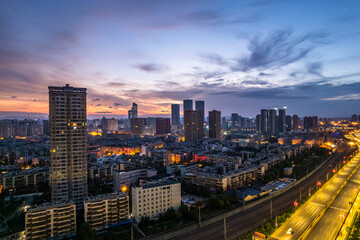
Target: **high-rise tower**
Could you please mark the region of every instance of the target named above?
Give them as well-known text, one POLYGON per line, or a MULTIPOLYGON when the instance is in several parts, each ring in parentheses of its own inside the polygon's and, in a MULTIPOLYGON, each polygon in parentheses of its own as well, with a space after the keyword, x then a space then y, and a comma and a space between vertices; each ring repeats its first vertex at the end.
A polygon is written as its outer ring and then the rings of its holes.
POLYGON ((74 88, 67 84, 63 87, 49 87, 49 114, 50 128, 51 150, 51 193, 52 201, 64 201, 73 200, 78 206, 82 204, 84 197, 87 197, 87 166, 86 131, 86 88, 74 88))
POLYGON ((205 105, 204 101, 196 101, 195 104, 195 109, 198 113, 199 111, 198 127, 197 125, 198 136, 200 139, 205 137, 204 127, 205 115, 205 105))
POLYGON ((175 126, 179 126, 180 124, 180 105, 178 104, 171 104, 171 125, 175 126))
POLYGON ((221 112, 216 110, 212 110, 214 111, 209 111, 209 138, 213 138, 221 140, 221 112))
POLYGON ((286 108, 284 107, 283 109, 279 109, 279 131, 280 133, 284 133, 286 130, 286 108))
POLYGON ((185 115, 185 111, 188 111, 193 110, 193 100, 189 99, 185 100, 183 100, 183 111, 185 115))

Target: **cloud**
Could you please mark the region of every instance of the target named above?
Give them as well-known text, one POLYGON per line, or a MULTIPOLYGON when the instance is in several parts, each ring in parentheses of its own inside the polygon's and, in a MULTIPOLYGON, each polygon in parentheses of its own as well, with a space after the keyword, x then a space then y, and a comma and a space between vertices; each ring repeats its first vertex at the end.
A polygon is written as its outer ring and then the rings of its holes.
POLYGON ((11 96, 12 100, 13 99, 17 98, 17 96, 11 96))
POLYGON ((307 66, 307 71, 310 73, 320 77, 323 77, 322 72, 322 63, 320 62, 312 62, 314 63, 309 63, 307 66))
POLYGON ((268 81, 258 79, 257 77, 255 80, 248 80, 242 81, 243 84, 252 85, 267 85, 268 83, 268 81))
POLYGON ((101 104, 96 104, 98 105, 94 105, 97 106, 101 106, 101 104))
POLYGON ((113 112, 107 111, 104 111, 100 112, 95 112, 101 114, 111 113, 113 112))
POLYGON ((250 55, 237 59, 237 63, 232 69, 246 72, 253 69, 265 69, 274 67, 277 68, 293 63, 305 57, 314 49, 314 43, 326 36, 322 34, 313 34, 313 33, 297 36, 293 34, 293 31, 287 30, 283 30, 274 32, 265 37, 255 36, 249 43, 248 50, 250 51, 250 55))
POLYGON ((261 72, 257 75, 260 76, 272 76, 273 74, 261 72))
POLYGON ((91 100, 95 102, 96 101, 100 101, 100 99, 98 98, 94 99, 91 100))
POLYGON ((350 94, 346 95, 338 96, 327 98, 323 98, 320 100, 333 101, 345 101, 360 100, 360 94, 356 94, 357 93, 353 94, 350 94))
POLYGON ((114 106, 118 107, 116 106, 122 106, 122 104, 120 103, 114 103, 114 106))
POLYGON ((165 72, 168 68, 166 66, 155 64, 151 64, 152 63, 148 64, 141 64, 134 66, 136 68, 145 72, 150 73, 160 73, 165 72))
POLYGON ((208 54, 200 54, 199 56, 204 59, 210 63, 222 66, 227 66, 229 65, 227 61, 221 55, 214 53, 210 53, 208 54))
POLYGON ((110 82, 106 84, 106 86, 111 87, 122 87, 126 86, 126 84, 118 82, 110 82))

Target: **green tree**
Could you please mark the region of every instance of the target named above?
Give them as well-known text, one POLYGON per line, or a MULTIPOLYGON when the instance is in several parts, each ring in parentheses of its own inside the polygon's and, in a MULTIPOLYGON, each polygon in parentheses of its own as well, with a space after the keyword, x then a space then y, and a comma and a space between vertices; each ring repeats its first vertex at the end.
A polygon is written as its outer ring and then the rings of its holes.
POLYGON ((77 239, 80 240, 94 240, 96 236, 96 234, 95 232, 87 222, 84 222, 80 227, 79 232, 78 230, 77 239))

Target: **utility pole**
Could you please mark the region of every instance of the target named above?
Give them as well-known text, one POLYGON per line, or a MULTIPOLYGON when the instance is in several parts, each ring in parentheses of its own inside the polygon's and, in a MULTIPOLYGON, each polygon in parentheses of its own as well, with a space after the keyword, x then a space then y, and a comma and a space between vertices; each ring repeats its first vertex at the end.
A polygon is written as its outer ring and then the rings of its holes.
POLYGON ((243 191, 243 211, 245 214, 245 194, 243 191))
POLYGON ((134 240, 133 233, 133 225, 131 225, 131 240, 134 240))
POLYGON ((272 198, 270 201, 270 222, 272 218, 272 198))
POLYGON ((201 228, 201 217, 200 206, 198 207, 199 211, 199 228, 201 228))
POLYGON ((227 240, 227 236, 226 225, 226 218, 224 218, 224 240, 227 240))

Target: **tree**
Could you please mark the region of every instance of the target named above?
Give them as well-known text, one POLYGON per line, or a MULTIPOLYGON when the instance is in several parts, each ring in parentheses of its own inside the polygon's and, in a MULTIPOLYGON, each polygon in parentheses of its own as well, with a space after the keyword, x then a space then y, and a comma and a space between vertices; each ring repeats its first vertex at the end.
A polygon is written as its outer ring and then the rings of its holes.
POLYGON ((84 222, 80 227, 79 232, 78 230, 77 239, 80 240, 95 240, 96 233, 95 232, 87 222, 84 222))

